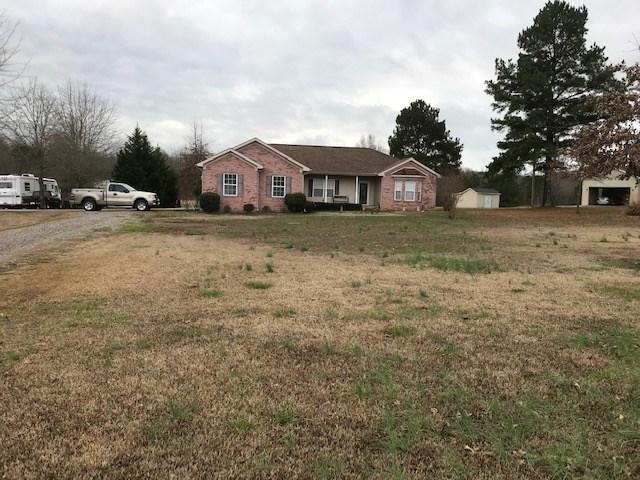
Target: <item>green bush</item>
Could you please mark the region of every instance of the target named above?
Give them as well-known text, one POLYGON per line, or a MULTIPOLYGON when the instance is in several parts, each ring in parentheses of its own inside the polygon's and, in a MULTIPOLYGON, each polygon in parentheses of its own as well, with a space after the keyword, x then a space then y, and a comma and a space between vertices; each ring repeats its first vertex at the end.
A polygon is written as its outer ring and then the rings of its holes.
POLYGON ((210 213, 219 211, 220 205, 220 197, 218 193, 214 192, 205 192, 200 195, 200 208, 205 212, 210 213))
POLYGON ((244 212, 249 213, 253 212, 255 209, 255 205, 251 203, 246 203, 248 204, 244 204, 243 207, 244 212))
POLYGON ((290 212, 295 213, 302 213, 304 210, 307 202, 305 193, 300 192, 295 193, 290 193, 285 196, 284 200, 285 204, 290 212))

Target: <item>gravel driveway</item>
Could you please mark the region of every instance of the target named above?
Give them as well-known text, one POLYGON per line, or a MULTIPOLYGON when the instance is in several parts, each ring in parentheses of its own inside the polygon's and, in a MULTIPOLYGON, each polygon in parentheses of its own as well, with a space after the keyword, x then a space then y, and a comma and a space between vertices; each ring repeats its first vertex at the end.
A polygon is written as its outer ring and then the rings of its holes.
MULTIPOLYGON (((60 219, 55 219, 34 225, 2 231, 0 231, 0 262, 5 262, 15 255, 25 253, 34 248, 54 245, 62 241, 77 238, 97 230, 116 228, 134 215, 131 211, 114 210, 112 211, 90 212, 79 211, 70 218, 60 219)), ((0 212, 0 223, 5 215, 30 215, 30 211, 0 212)))

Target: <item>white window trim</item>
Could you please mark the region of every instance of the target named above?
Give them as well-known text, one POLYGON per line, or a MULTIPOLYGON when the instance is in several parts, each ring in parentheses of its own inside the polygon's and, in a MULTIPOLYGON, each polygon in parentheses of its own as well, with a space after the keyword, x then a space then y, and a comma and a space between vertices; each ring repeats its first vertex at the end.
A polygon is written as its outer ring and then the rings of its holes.
POLYGON ((416 194, 417 188, 417 182, 413 180, 408 180, 404 182, 404 201, 410 202, 414 202, 416 201, 417 193, 416 194), (412 191, 407 189, 407 184, 410 184, 409 183, 413 184, 413 189, 412 191), (407 193, 413 193, 413 199, 408 199, 407 197, 407 193))
POLYGON ((223 173, 223 179, 222 192, 223 196, 232 197, 237 197, 238 195, 238 174, 236 173, 223 173), (227 195, 225 186, 234 186, 235 188, 235 194, 228 194, 227 195), (233 175, 235 178, 235 183, 227 183, 226 180, 227 175, 233 175))
MULTIPOLYGON (((313 179, 312 198, 323 198, 324 196, 325 183, 325 179, 323 178, 314 177, 313 179), (321 195, 315 195, 317 189, 321 191, 321 195), (320 185, 319 189, 316 186, 316 180, 320 185)), ((335 195, 335 183, 336 179, 329 178, 327 184, 326 188, 327 192, 327 198, 333 198, 335 195)))
POLYGON ((271 196, 275 198, 284 198, 286 195, 286 185, 287 181, 286 180, 286 176, 280 175, 274 175, 273 177, 272 175, 271 190, 271 196), (276 195, 275 192, 275 188, 282 188, 283 195, 276 195), (277 185, 276 187, 275 182, 276 178, 281 179, 282 179, 282 185, 277 185))
POLYGON ((394 183, 394 201, 402 201, 403 189, 403 182, 400 180, 395 180, 394 183), (400 185, 400 189, 398 191, 398 184, 400 185), (396 194, 400 193, 399 194, 399 195, 396 194))

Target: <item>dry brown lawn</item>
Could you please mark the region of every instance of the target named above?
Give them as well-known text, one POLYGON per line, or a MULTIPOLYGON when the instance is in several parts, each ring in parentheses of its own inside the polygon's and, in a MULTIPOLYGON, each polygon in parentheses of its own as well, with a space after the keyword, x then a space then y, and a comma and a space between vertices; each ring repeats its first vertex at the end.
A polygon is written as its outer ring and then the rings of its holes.
POLYGON ((5 210, 0 212, 0 231, 15 229, 40 224, 44 222, 55 221, 73 217, 76 212, 65 210, 53 211, 49 210, 45 211, 37 210, 5 210))
POLYGON ((239 217, 157 212, 117 233, 89 240, 47 262, 23 266, 0 275, 0 467, 5 478, 401 478, 640 478, 640 222, 615 210, 589 210, 578 216, 570 210, 464 212, 453 222, 437 211, 421 216, 347 215, 282 215, 239 217))

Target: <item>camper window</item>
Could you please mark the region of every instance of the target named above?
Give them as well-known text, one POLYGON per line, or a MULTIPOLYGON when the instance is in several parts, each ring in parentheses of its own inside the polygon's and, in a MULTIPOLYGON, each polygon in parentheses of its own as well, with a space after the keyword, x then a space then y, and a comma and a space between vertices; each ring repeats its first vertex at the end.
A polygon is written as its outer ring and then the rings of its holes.
POLYGON ((11 189, 12 187, 12 183, 10 182, 0 182, 0 188, 5 189, 11 189))
POLYGON ((29 182, 25 182, 24 186, 25 191, 31 191, 31 184, 29 182))

